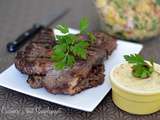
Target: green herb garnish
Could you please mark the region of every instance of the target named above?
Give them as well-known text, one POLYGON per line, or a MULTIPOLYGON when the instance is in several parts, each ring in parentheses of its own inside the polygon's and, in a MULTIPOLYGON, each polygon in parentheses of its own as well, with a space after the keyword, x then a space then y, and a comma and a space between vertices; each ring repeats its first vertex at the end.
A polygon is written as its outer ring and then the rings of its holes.
POLYGON ((133 76, 138 77, 136 78, 140 78, 142 79, 150 77, 154 70, 154 64, 152 60, 150 62, 146 62, 143 57, 137 54, 133 54, 135 55, 125 55, 124 57, 127 62, 133 64, 132 68, 132 72, 133 76))
POLYGON ((96 38, 95 37, 91 32, 87 32, 87 31, 89 24, 88 20, 86 18, 82 18, 84 19, 81 19, 79 27, 80 27, 80 34, 86 36, 87 38, 87 40, 80 37, 76 35, 70 34, 69 31, 69 27, 66 25, 59 25, 56 27, 59 31, 63 33, 65 35, 56 35, 57 41, 57 45, 53 47, 53 53, 51 57, 51 58, 54 63, 54 68, 58 70, 62 70, 68 67, 70 67, 74 65, 76 61, 76 60, 81 59, 86 59, 87 57, 87 49, 90 43, 94 42, 96 38))

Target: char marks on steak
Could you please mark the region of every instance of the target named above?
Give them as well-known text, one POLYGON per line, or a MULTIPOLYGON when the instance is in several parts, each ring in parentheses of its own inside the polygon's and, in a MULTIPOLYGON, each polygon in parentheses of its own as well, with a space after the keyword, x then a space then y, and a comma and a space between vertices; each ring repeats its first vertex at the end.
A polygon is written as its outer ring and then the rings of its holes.
POLYGON ((30 75, 35 74, 41 75, 45 75, 48 70, 52 69, 51 65, 53 64, 51 60, 50 61, 50 57, 52 53, 52 46, 56 45, 55 44, 55 40, 53 40, 53 33, 51 29, 44 29, 46 30, 42 30, 40 34, 39 34, 31 41, 30 42, 23 51, 18 51, 15 62, 16 67, 23 73, 30 75))
POLYGON ((29 76, 27 81, 28 85, 29 83, 32 88, 42 88, 43 87, 42 83, 42 79, 45 77, 41 75, 29 75, 29 76))
POLYGON ((30 75, 27 81, 33 89, 34 88, 38 88, 42 87, 46 88, 49 92, 56 94, 60 93, 73 95, 85 89, 96 86, 103 83, 104 79, 104 67, 103 62, 112 52, 116 47, 117 45, 116 40, 112 38, 101 32, 95 32, 94 34, 96 38, 95 42, 91 44, 87 50, 87 59, 85 60, 78 60, 72 68, 64 69, 66 70, 58 71, 53 69, 53 63, 50 58, 50 57, 52 53, 52 48, 55 44, 56 46, 56 42, 53 38, 53 33, 51 29, 44 29, 29 43, 23 51, 19 51, 17 54, 15 62, 16 67, 23 73, 30 75))

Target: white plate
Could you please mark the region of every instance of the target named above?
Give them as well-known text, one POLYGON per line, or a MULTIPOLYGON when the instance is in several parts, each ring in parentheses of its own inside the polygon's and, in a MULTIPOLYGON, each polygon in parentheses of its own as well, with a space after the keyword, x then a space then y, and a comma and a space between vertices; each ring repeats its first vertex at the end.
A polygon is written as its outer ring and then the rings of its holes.
MULTIPOLYGON (((128 42, 118 40, 118 46, 117 48, 105 63, 105 80, 103 84, 97 87, 86 90, 80 93, 73 96, 65 95, 54 95, 49 93, 44 89, 43 88, 37 89, 33 89, 26 83, 27 77, 27 75, 22 74, 16 69, 14 64, 11 66, 6 70, 0 74, 0 85, 7 88, 26 94, 31 96, 39 98, 45 100, 62 105, 73 108, 81 110, 90 112, 94 110, 96 107, 102 100, 109 91, 111 88, 111 86, 109 82, 109 73, 113 66, 123 62, 123 55, 135 53, 139 53, 142 48, 142 45, 128 42)), ((71 29, 70 32, 73 33, 78 33, 78 31, 73 29, 71 29)), ((55 29, 55 33, 58 33, 57 29, 56 31, 55 29)))

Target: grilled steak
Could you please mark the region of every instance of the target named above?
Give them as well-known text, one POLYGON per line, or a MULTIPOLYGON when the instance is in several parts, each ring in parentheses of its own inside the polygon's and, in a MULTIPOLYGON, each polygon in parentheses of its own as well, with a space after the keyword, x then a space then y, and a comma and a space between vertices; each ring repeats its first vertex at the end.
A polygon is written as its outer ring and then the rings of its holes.
POLYGON ((55 94, 59 93, 68 94, 72 95, 80 92, 85 89, 97 86, 103 83, 104 79, 104 65, 98 65, 94 67, 90 70, 90 71, 86 77, 82 77, 78 76, 72 77, 70 74, 62 73, 63 74, 62 77, 60 75, 58 79, 52 79, 55 77, 52 71, 47 74, 42 80, 43 85, 48 91, 49 92, 55 94), (64 78, 65 77, 67 78, 64 78))
MULTIPOLYGON (((104 77, 103 73, 104 71, 103 61, 109 56, 116 47, 117 46, 116 42, 113 38, 109 37, 103 33, 99 32, 95 32, 94 34, 96 38, 95 42, 91 44, 87 50, 87 59, 85 60, 78 60, 75 65, 71 68, 60 71, 54 70, 53 67, 53 61, 51 61, 50 57, 52 53, 52 48, 55 44, 56 46, 56 42, 53 38, 53 33, 51 29, 44 29, 29 43, 23 51, 19 51, 17 54, 15 62, 16 67, 23 73, 28 74, 29 78, 27 82, 29 83, 31 87, 36 88, 44 87, 50 92, 55 94, 60 93, 73 95, 83 90, 84 89, 96 86, 102 83, 103 83, 104 77)), ((79 37, 84 37, 81 35, 79 35, 79 37)))
POLYGON ((51 60, 50 61, 50 56, 52 53, 52 46, 56 45, 55 44, 55 40, 53 40, 53 33, 51 29, 44 29, 46 30, 42 30, 41 33, 36 36, 26 47, 23 51, 19 51, 17 54, 15 62, 16 67, 23 73, 28 74, 36 74, 45 75, 47 70, 52 69, 51 65, 53 64, 51 60))
POLYGON ((33 89, 34 88, 38 88, 45 87, 47 90, 48 91, 55 94, 61 93, 65 94, 69 94, 71 95, 79 92, 85 89, 89 88, 94 87, 103 83, 104 79, 104 65, 102 64, 100 65, 96 65, 98 66, 93 67, 86 78, 82 78, 77 81, 75 79, 75 81, 67 79, 59 81, 53 80, 52 77, 54 77, 52 73, 46 77, 47 76, 34 75, 30 75, 28 80, 27 81, 33 89))

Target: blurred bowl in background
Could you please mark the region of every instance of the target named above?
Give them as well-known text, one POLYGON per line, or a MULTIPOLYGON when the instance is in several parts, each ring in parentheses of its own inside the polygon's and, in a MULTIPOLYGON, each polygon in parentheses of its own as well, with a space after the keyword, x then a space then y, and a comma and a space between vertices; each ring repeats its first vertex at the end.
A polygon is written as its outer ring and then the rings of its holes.
POLYGON ((111 35, 120 39, 130 40, 135 41, 143 41, 147 39, 151 38, 160 34, 160 0, 95 0, 95 4, 98 10, 99 16, 100 14, 101 24, 101 29, 107 33, 111 35))

